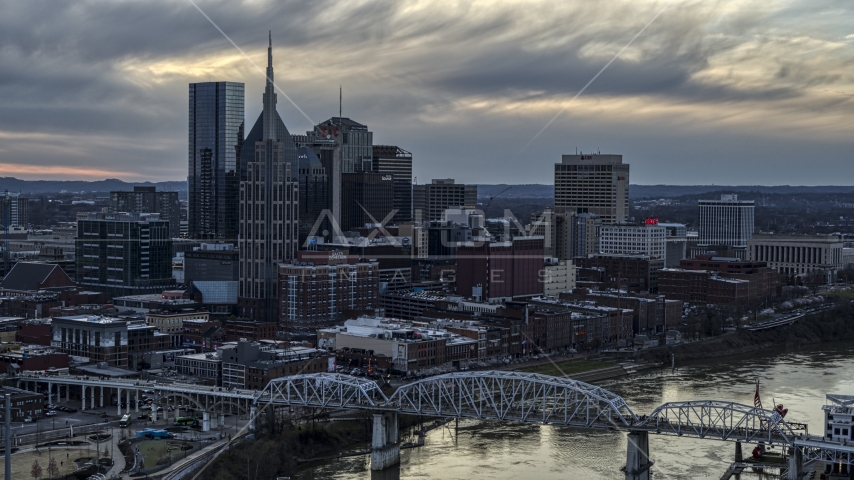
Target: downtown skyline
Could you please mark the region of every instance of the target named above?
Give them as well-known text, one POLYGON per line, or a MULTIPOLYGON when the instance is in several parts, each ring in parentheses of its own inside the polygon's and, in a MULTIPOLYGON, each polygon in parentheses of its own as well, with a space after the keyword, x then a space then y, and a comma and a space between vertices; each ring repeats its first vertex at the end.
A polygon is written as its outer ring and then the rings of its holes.
MULTIPOLYGON (((277 84, 307 115, 303 115, 280 95, 279 111, 292 133, 299 134, 338 112, 338 85, 343 85, 343 115, 372 126, 377 142, 402 144, 418 158, 413 171, 419 183, 450 176, 464 183, 551 183, 553 163, 576 150, 621 154, 633 165, 634 184, 743 184, 839 185, 854 171, 851 155, 854 79, 848 67, 854 59, 854 6, 837 0, 815 3, 792 0, 773 2, 626 2, 598 8, 576 2, 567 5, 474 3, 470 5, 393 3, 257 3, 237 5, 195 2, 256 64, 263 66, 268 28, 279 47, 277 84), (649 21, 649 26, 574 102, 569 102, 649 21), (535 135, 565 106, 566 110, 533 142, 535 135)), ((210 81, 244 82, 247 98, 258 98, 263 90, 263 76, 189 1, 112 4, 96 2, 72 7, 36 2, 11 10, 0 22, 5 33, 0 58, 9 67, 0 78, 0 175, 29 179, 69 179, 180 180, 186 177, 187 83, 210 81)), ((260 114, 259 102, 246 102, 246 119, 260 114)))

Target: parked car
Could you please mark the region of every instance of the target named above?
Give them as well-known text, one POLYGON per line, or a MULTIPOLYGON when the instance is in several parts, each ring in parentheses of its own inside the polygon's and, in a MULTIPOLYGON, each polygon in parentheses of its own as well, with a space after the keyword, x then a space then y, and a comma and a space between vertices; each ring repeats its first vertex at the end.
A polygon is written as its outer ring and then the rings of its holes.
POLYGON ((33 418, 31 416, 27 416, 24 420, 24 423, 29 423, 33 422, 33 418))
POLYGON ((49 410, 44 413, 44 415, 47 417, 55 416, 57 414, 56 411, 50 410, 49 410))

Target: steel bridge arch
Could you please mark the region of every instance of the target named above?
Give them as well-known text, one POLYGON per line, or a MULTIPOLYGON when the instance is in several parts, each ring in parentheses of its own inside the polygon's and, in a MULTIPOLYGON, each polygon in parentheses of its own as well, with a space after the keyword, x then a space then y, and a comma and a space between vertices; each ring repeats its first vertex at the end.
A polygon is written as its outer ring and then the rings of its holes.
POLYGON ((267 403, 300 406, 313 406, 327 408, 356 408, 377 409, 385 405, 387 399, 376 382, 367 379, 332 373, 315 373, 290 376, 271 380, 255 398, 253 403, 267 403))
POLYGON ((638 422, 638 418, 621 397, 602 388, 567 378, 512 371, 479 371, 475 372, 457 372, 428 378, 402 386, 389 399, 385 405, 402 413, 422 415, 562 425, 583 427, 626 428, 638 422))
POLYGON ((669 402, 660 406, 641 421, 638 427, 646 427, 658 434, 687 435, 692 437, 751 442, 763 441, 770 444, 790 444, 798 436, 777 411, 731 402, 726 402, 711 400, 701 401, 669 402))

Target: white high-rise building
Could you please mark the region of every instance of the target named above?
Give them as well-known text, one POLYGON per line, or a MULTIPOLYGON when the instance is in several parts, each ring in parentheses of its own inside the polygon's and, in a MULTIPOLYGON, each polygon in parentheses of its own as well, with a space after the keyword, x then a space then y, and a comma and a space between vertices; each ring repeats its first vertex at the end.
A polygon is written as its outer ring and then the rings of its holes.
POLYGON ((747 242, 752 236, 754 228, 754 201, 738 200, 737 195, 722 194, 720 200, 699 200, 699 234, 698 245, 720 245, 738 248, 746 248, 747 242))
POLYGON ((603 225, 625 222, 628 220, 629 203, 629 165, 622 162, 622 155, 594 154, 581 154, 579 155, 563 155, 561 163, 555 164, 554 191, 556 212, 572 214, 579 213, 589 213, 597 215, 601 220, 603 225))

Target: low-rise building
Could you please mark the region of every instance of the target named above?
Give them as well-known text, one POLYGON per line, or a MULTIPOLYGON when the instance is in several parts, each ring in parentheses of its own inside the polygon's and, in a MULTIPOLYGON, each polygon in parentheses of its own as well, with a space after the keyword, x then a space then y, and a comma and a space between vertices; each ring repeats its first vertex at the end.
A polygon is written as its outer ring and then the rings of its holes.
POLYGON ((576 286, 597 290, 604 290, 612 288, 620 288, 640 292, 656 293, 658 289, 658 271, 664 267, 664 258, 655 258, 644 255, 597 254, 584 257, 578 257, 574 260, 577 268, 576 286))
POLYGON ((667 298, 692 303, 719 305, 747 305, 751 303, 750 288, 750 281, 720 276, 716 271, 704 270, 692 270, 667 268, 659 271, 659 292, 667 298))
POLYGON ((681 321, 683 310, 683 301, 675 299, 667 299, 662 294, 653 298, 630 296, 627 292, 619 293, 615 291, 590 291, 586 289, 576 289, 572 291, 560 294, 559 299, 573 301, 584 301, 593 302, 599 305, 616 308, 627 308, 633 310, 633 330, 635 334, 659 334, 664 332, 669 328, 677 326, 681 321))
POLYGON ((69 359, 68 354, 59 352, 52 348, 39 345, 3 344, 0 347, 0 372, 7 373, 9 365, 17 365, 17 371, 41 371, 63 369, 69 368, 69 359))
POLYGON ((255 341, 269 339, 275 339, 277 324, 274 322, 260 322, 232 320, 228 320, 223 322, 225 334, 225 341, 232 342, 242 340, 246 340, 255 341))
POLYGON ((335 359, 330 353, 313 348, 291 345, 279 345, 273 342, 249 342, 241 341, 220 349, 222 357, 222 386, 231 388, 261 390, 273 379, 285 376, 334 371, 335 359))
POLYGON ((424 311, 436 307, 436 302, 445 299, 445 295, 429 292, 419 291, 417 292, 407 292, 403 293, 399 292, 386 293, 379 296, 379 305, 384 311, 386 317, 397 318, 407 320, 412 320, 422 315, 424 311))
POLYGON ((208 312, 191 310, 184 312, 171 312, 165 311, 147 312, 145 316, 146 323, 157 328, 160 332, 170 334, 181 333, 183 330, 183 322, 189 320, 209 321, 210 316, 208 312))
POLYGON ((750 261, 767 262, 768 266, 787 276, 806 275, 816 273, 821 274, 827 282, 835 281, 836 273, 846 267, 843 260, 843 240, 841 236, 836 234, 824 235, 788 235, 761 233, 755 235, 747 241, 748 258, 750 261))
POLYGON ((102 363, 126 369, 128 365, 128 323, 118 318, 96 316, 78 315, 80 316, 56 317, 52 319, 52 331, 53 335, 52 346, 59 351, 74 356, 88 358, 91 363, 102 363))
MULTIPOLYGON (((44 405, 44 395, 40 393, 36 393, 12 387, 4 386, 0 388, 0 397, 5 397, 6 394, 10 394, 12 407, 11 410, 11 421, 16 422, 20 422, 29 417, 35 419, 42 416, 44 405)), ((0 420, 5 421, 5 407, 0 410, 0 420)))
POLYGON ((354 320, 348 320, 341 326, 318 330, 318 346, 336 351, 344 349, 358 349, 366 351, 375 356, 390 358, 394 369, 405 372, 441 365, 448 361, 448 345, 452 347, 452 356, 470 355, 472 346, 476 347, 478 341, 455 334, 447 330, 432 327, 427 324, 416 324, 396 319, 385 319, 373 317, 364 317, 354 320))
POLYGON ((221 385, 222 373, 222 360, 220 352, 207 352, 175 357, 175 367, 180 375, 187 376, 197 377, 206 384, 215 385, 221 385))
POLYGON ((19 261, 11 268, 9 272, 0 282, 0 295, 9 296, 25 295, 26 296, 35 294, 43 290, 60 290, 66 288, 73 288, 77 285, 65 272, 61 267, 55 264, 19 261))
POLYGON ((571 290, 575 287, 576 273, 574 264, 568 260, 559 260, 555 258, 546 259, 542 278, 543 294, 547 296, 554 296, 558 295, 562 292, 571 290))

